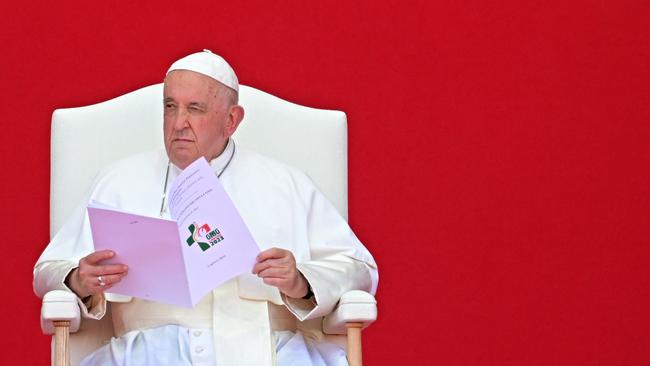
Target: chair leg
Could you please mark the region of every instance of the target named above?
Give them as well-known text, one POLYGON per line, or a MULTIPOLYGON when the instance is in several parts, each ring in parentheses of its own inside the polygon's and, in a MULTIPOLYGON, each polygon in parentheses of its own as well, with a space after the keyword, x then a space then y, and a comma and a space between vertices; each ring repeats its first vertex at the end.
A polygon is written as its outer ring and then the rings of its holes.
POLYGON ((53 322, 55 329, 55 353, 54 366, 69 366, 69 333, 70 321, 64 320, 66 321, 55 321, 53 322))
POLYGON ((359 322, 350 322, 346 323, 347 333, 347 354, 348 362, 350 366, 362 366, 362 351, 361 334, 363 323, 359 322))

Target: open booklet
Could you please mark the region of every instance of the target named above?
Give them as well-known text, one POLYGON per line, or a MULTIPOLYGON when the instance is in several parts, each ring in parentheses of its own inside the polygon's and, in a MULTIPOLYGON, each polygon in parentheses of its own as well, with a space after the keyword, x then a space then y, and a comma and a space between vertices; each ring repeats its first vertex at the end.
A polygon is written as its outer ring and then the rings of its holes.
POLYGON ((246 271, 250 271, 254 265, 259 249, 240 215, 206 160, 202 157, 189 166, 173 181, 169 191, 169 208, 172 220, 133 214, 93 201, 87 206, 95 250, 109 249, 115 251, 116 256, 104 263, 122 263, 129 266, 128 275, 112 287, 109 292, 180 306, 193 307, 209 292, 228 280, 246 271))

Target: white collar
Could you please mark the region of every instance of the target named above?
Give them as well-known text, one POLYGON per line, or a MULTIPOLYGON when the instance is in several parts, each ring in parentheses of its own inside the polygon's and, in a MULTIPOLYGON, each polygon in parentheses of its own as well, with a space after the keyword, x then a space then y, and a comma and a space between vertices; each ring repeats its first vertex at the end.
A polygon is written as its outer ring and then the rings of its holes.
POLYGON ((219 176, 223 173, 231 161, 233 157, 235 146, 234 140, 231 138, 229 138, 226 146, 220 155, 210 161, 210 165, 215 173, 219 176))

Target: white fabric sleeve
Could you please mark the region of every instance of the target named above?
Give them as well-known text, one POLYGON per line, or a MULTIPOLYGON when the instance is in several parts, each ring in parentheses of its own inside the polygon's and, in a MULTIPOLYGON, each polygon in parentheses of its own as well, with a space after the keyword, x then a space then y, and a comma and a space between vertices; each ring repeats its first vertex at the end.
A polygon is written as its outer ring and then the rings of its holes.
POLYGON ((334 309, 340 298, 346 292, 352 290, 361 290, 375 294, 378 279, 377 266, 372 256, 357 238, 348 225, 331 203, 313 185, 306 176, 297 176, 296 181, 296 186, 307 209, 308 215, 307 222, 308 230, 310 259, 297 264, 297 268, 304 276, 309 283, 314 294, 315 303, 302 299, 294 299, 281 295, 285 306, 301 321, 327 315, 334 309))
MULTIPOLYGON (((48 292, 54 290, 63 290, 75 293, 65 285, 65 279, 71 271, 78 267, 77 263, 71 261, 59 260, 57 261, 47 261, 39 263, 34 270, 34 290, 37 296, 41 298, 48 292)), ((106 301, 103 293, 89 297, 85 302, 77 296, 77 301, 80 308, 82 317, 99 320, 106 314, 106 301)))
MULTIPOLYGON (((38 260, 34 268, 33 288, 36 295, 42 298, 47 292, 54 290, 64 290, 72 292, 65 284, 65 279, 72 270, 77 267, 80 259, 94 251, 90 227, 86 210, 86 206, 101 178, 101 173, 96 176, 91 188, 73 211, 65 223, 52 239, 38 260)), ((103 294, 93 296, 84 303, 79 297, 78 299, 83 318, 101 319, 106 311, 106 301, 103 294)))
POLYGON ((298 264, 298 268, 308 281, 314 294, 314 300, 290 298, 282 293, 282 298, 285 305, 300 321, 321 317, 327 315, 333 311, 342 295, 348 291, 359 289, 369 292, 371 291, 371 273, 373 269, 363 262, 343 257, 298 264))

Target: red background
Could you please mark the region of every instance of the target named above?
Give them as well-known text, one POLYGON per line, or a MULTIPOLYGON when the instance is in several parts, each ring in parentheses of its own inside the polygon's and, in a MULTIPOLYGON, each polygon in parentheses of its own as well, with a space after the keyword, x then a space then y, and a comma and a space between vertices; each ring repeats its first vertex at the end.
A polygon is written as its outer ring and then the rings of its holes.
POLYGON ((2 314, 13 329, 2 347, 1 364, 47 364, 49 339, 39 334, 39 301, 31 291, 32 267, 48 240, 49 128, 52 109, 95 103, 161 80, 166 68, 174 59, 205 47, 223 55, 233 64, 242 82, 301 104, 347 111, 349 119, 350 223, 380 263, 379 320, 364 334, 365 359, 368 365, 421 364, 458 365, 650 365, 650 258, 649 242, 650 152, 650 3, 646 1, 442 1, 320 2, 306 6, 300 2, 130 2, 59 2, 49 6, 27 1, 4 3, 0 8, 2 128, 0 150, 6 180, 1 191, 4 259, 0 274, 5 281, 2 314))

